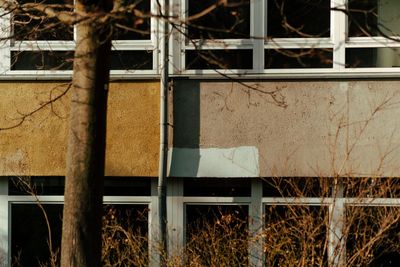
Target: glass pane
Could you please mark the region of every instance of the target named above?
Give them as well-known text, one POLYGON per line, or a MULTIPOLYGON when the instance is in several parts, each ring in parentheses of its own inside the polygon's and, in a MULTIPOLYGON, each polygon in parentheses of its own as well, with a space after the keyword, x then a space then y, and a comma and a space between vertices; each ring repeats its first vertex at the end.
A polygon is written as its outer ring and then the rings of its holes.
POLYGON ((186 208, 186 262, 185 266, 248 266, 248 244, 249 240, 248 223, 248 207, 236 205, 187 205, 186 208))
MULTIPOLYGON (((9 195, 28 195, 30 191, 38 195, 64 195, 64 176, 38 176, 36 177, 13 177, 9 183, 9 195)), ((104 177, 104 196, 151 196, 151 178, 147 177, 104 177)))
MULTIPOLYGON (((11 244, 12 266, 30 266, 34 267, 44 266, 45 263, 49 263, 50 257, 48 242, 49 234, 44 217, 44 215, 37 204, 11 204, 11 244)), ((61 242, 62 218, 62 213, 63 205, 59 204, 49 204, 43 206, 49 221, 51 229, 51 233, 53 248, 53 252, 60 248, 61 242)))
POLYGON ((327 240, 328 208, 319 206, 272 205, 265 207, 265 227, 263 231, 263 236, 265 239, 264 252, 265 250, 265 266, 327 266, 327 240))
POLYGON ((148 241, 148 205, 111 204, 104 207, 105 214, 103 218, 102 247, 103 252, 102 261, 102 266, 149 266, 148 241))
POLYGON ((72 70, 73 64, 73 56, 74 52, 72 51, 23 51, 19 52, 11 52, 12 62, 11 69, 14 70, 72 70))
POLYGON ((114 70, 151 70, 153 67, 153 55, 152 51, 144 51, 137 50, 133 51, 112 51, 111 56, 111 69, 114 70))
POLYGON ((125 8, 129 11, 123 15, 121 19, 117 19, 114 30, 114 34, 113 39, 118 40, 141 40, 150 39, 151 24, 150 20, 150 10, 151 0, 121 0, 120 5, 125 8))
POLYGON ((355 198, 366 198, 370 197, 379 198, 400 198, 400 178, 348 178, 343 180, 345 196, 355 198))
POLYGON ((267 0, 267 37, 276 38, 301 37, 329 37, 330 33, 330 0, 267 0))
POLYGON ((184 196, 251 196, 251 179, 245 179, 247 180, 235 178, 234 179, 224 178, 220 179, 216 178, 184 178, 184 196))
POLYGON ((350 49, 346 49, 346 67, 349 68, 380 67, 400 67, 400 48, 352 48, 350 49))
POLYGON ((311 177, 296 177, 292 178, 286 177, 281 178, 264 178, 263 185, 263 196, 266 197, 328 197, 331 195, 332 189, 333 178, 311 177))
POLYGON ((271 50, 265 50, 265 68, 268 69, 303 68, 331 68, 333 61, 333 56, 332 49, 283 49, 275 50, 269 49, 271 50))
POLYGON ((252 69, 252 50, 186 50, 186 68, 189 69, 252 69))
POLYGON ((250 32, 250 0, 229 0, 225 1, 211 0, 188 0, 189 7, 188 8, 188 33, 190 39, 230 39, 234 38, 238 39, 249 38, 250 32))
MULTIPOLYGON (((118 262, 123 266, 148 266, 148 205, 130 205, 126 204, 120 205, 104 205, 103 228, 102 236, 103 240, 103 266, 113 266, 118 262), (137 257, 132 257, 133 253, 137 257)), ((13 266, 29 266, 31 267, 48 266, 50 254, 47 240, 49 236, 47 225, 42 211, 37 204, 11 204, 11 253, 13 266)), ((43 206, 50 224, 53 248, 59 258, 59 250, 61 243, 62 219, 63 204, 44 204, 43 206)))
MULTIPOLYGON (((14 13, 13 20, 13 32, 15 40, 73 40, 73 26, 69 26, 62 23, 55 19, 48 18, 40 12, 32 12, 30 13, 14 13)), ((53 5, 52 7, 57 11, 72 11, 73 7, 72 6, 73 2, 68 0, 19 0, 19 4, 35 3, 39 3, 53 5), (69 7, 64 5, 69 4, 69 7)))
POLYGON ((376 36, 380 35, 385 36, 389 36, 398 35, 400 32, 400 17, 398 12, 400 8, 400 1, 396 0, 349 0, 348 5, 348 14, 349 36, 353 37, 360 36, 376 36))
POLYGON ((347 207, 346 212, 346 221, 347 225, 343 231, 346 237, 346 259, 347 261, 346 266, 370 266, 374 267, 383 266, 397 266, 400 261, 400 207, 347 207))

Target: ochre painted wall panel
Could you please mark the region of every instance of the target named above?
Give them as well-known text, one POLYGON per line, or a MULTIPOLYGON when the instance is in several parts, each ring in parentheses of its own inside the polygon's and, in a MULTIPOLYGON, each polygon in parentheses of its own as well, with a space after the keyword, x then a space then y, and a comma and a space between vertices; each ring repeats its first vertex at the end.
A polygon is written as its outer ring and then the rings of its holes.
MULTIPOLYGON (((106 162, 106 175, 119 176, 156 176, 158 167, 159 130, 159 84, 155 82, 126 82, 122 83, 112 83, 110 88, 108 122, 106 162)), ((11 130, 0 131, 0 175, 64 175, 65 163, 65 156, 68 127, 69 96, 67 95, 33 115, 26 118, 23 124, 11 130)), ((9 82, 0 84, 0 127, 7 127, 18 123, 21 114, 27 114, 51 98, 57 96, 67 88, 67 84, 46 82, 9 82)))

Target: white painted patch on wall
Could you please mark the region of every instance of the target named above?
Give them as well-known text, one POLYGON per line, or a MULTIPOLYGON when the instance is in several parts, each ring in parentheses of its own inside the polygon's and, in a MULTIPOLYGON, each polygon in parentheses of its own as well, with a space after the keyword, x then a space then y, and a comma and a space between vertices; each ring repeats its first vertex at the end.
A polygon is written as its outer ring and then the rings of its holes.
POLYGON ((240 146, 242 147, 226 148, 174 148, 170 149, 168 154, 169 164, 169 176, 174 177, 258 177, 260 172, 259 169, 259 156, 258 149, 253 146, 240 146))

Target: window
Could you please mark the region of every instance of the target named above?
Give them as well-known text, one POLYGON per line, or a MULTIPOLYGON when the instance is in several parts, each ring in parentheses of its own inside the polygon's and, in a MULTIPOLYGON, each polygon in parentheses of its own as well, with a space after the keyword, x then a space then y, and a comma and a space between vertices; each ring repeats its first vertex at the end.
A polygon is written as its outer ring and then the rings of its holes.
MULTIPOLYGON (((395 0, 261 0, 254 1, 242 0, 219 1, 215 0, 197 1, 193 0, 179 0, 171 11, 173 24, 170 28, 171 74, 188 76, 193 75, 213 75, 218 78, 227 75, 251 75, 302 77, 331 76, 336 77, 364 75, 394 75, 400 71, 400 34, 399 2, 395 0)), ((71 74, 75 35, 74 28, 64 26, 53 19, 37 16, 32 19, 23 14, 5 15, 1 21, 2 37, 13 36, 12 40, 2 42, 0 50, 0 63, 1 73, 8 75, 40 74, 52 77, 71 74), (49 27, 58 29, 49 31, 49 27)), ((161 68, 159 53, 160 41, 159 25, 156 17, 147 15, 157 13, 158 6, 155 0, 125 0, 120 3, 127 7, 127 15, 116 16, 110 29, 113 35, 112 75, 117 75, 122 78, 148 75, 153 78, 159 75, 161 68)), ((55 9, 67 12, 72 11, 72 5, 59 5, 62 0, 47 0, 55 9)), ((38 0, 24 0, 20 3, 31 3, 38 0)))
MULTIPOLYGON (((35 11, 27 13, 16 11, 9 18, 5 17, 1 22, 3 28, 8 29, 8 34, 12 39, 1 44, 2 54, 2 60, 1 73, 19 75, 35 74, 62 75, 67 76, 71 74, 76 35, 74 27, 65 25, 54 18, 49 19, 40 13, 35 11)), ((111 60, 111 68, 115 74, 122 74, 139 73, 143 75, 155 73, 157 66, 157 55, 155 47, 156 39, 154 32, 154 22, 149 13, 154 12, 151 0, 124 0, 119 3, 125 8, 124 14, 118 14, 113 18, 109 28, 105 29, 113 35, 113 41, 111 60)), ((20 5, 40 3, 48 5, 57 11, 69 13, 73 13, 73 1, 55 0, 40 1, 36 0, 21 0, 20 5)))

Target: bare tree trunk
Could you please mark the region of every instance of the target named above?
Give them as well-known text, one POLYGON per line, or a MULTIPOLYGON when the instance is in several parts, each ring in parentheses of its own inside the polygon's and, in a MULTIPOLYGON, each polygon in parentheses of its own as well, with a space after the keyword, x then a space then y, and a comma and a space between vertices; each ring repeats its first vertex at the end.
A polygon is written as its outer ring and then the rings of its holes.
POLYGON ((89 5, 83 0, 78 0, 75 6, 77 12, 85 12, 89 14, 88 19, 79 23, 77 27, 77 39, 74 62, 70 126, 66 167, 65 196, 63 221, 62 238, 61 266, 68 267, 101 266, 101 242, 103 182, 104 174, 107 100, 109 77, 109 60, 111 45, 103 26, 92 20, 99 12, 104 14, 109 9, 100 1, 93 5, 89 5))

